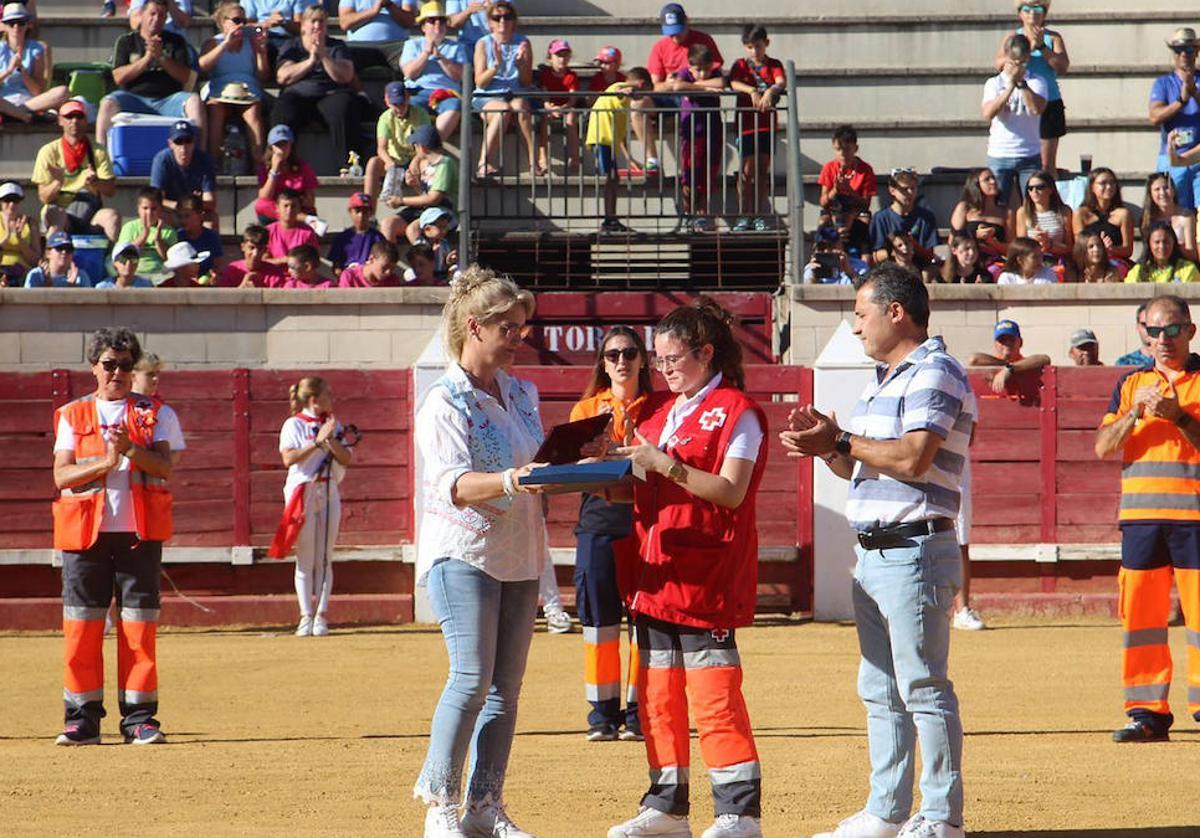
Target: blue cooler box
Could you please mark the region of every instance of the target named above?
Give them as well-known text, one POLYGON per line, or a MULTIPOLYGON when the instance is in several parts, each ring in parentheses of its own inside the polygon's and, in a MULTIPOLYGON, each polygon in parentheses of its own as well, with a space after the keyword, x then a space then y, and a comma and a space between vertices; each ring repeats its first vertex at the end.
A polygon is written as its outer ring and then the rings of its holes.
POLYGON ((85 272, 94 284, 108 278, 106 267, 106 254, 109 244, 108 239, 103 235, 84 235, 80 236, 72 236, 72 243, 75 249, 74 260, 78 267, 85 272))
POLYGON ((167 147, 169 132, 176 119, 161 117, 142 117, 134 121, 112 125, 107 136, 107 149, 112 160, 114 171, 117 176, 146 176, 150 174, 152 160, 157 153, 167 147))

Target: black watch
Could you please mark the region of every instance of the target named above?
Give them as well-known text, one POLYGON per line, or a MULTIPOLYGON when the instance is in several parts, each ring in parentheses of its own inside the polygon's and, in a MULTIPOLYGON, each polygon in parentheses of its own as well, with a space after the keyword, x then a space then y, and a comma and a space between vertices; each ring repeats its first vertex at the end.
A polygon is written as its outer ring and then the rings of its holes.
POLYGON ((836 436, 835 443, 835 451, 841 455, 849 455, 851 451, 851 433, 847 431, 842 431, 836 436))
POLYGON ((1027 81, 1023 79, 1015 85, 1017 88, 1023 90, 1028 89, 1029 86, 1027 81))

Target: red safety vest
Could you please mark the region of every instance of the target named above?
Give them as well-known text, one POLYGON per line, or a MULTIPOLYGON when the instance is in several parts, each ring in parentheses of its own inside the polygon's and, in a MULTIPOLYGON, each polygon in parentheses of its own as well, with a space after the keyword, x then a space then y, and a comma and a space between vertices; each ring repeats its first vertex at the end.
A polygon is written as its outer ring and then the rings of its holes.
MULTIPOLYGON (((54 533, 53 544, 56 549, 77 552, 90 548, 97 540, 104 512, 106 478, 102 476, 86 484, 63 490, 53 504, 54 533)), ((173 534, 172 496, 164 480, 142 471, 135 463, 131 463, 130 479, 137 534, 144 541, 166 541, 173 534)), ((57 430, 60 418, 67 421, 75 435, 75 463, 84 464, 102 459, 107 453, 94 394, 72 401, 54 412, 54 426, 57 430)), ((139 395, 128 397, 124 422, 131 441, 139 447, 150 448, 153 444, 153 433, 162 401, 139 395)))
MULTIPOLYGON (((647 473, 645 481, 635 481, 634 532, 618 553, 628 565, 620 571, 625 597, 631 612, 678 624, 710 629, 744 626, 752 622, 756 604, 758 545, 756 521, 756 494, 767 460, 766 415, 756 403, 737 388, 722 383, 685 419, 664 450, 689 467, 717 474, 739 418, 746 409, 757 413, 764 434, 745 499, 737 509, 727 509, 698 498, 676 483, 657 473, 647 473)), ((658 440, 677 394, 654 393, 642 410, 638 431, 652 442, 658 440)))

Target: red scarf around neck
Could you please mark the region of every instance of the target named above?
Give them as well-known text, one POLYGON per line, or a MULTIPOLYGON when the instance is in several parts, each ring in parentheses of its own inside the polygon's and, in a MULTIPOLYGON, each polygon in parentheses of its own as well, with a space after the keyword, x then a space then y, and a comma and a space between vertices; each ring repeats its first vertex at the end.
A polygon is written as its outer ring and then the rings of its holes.
POLYGON ((74 148, 64 134, 61 140, 61 147, 64 169, 68 174, 75 174, 81 170, 86 159, 89 146, 87 138, 81 138, 74 148))

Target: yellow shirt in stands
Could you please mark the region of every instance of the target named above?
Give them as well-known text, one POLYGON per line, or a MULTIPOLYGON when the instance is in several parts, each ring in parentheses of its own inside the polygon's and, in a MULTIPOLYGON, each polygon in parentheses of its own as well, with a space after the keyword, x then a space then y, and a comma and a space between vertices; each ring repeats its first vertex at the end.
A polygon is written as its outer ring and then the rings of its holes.
MULTIPOLYGON (((31 181, 38 186, 47 184, 54 180, 50 172, 50 166, 65 170, 60 137, 42 147, 36 156, 31 181)), ((64 183, 54 203, 64 208, 73 202, 75 193, 84 190, 86 179, 84 174, 88 168, 87 157, 79 170, 73 173, 64 172, 64 183)), ((96 174, 100 180, 114 180, 115 176, 109 155, 106 150, 93 144, 92 149, 94 155, 96 174)))
POLYGON ((631 98, 629 84, 625 82, 617 82, 607 88, 604 94, 597 98, 591 108, 585 141, 588 146, 597 146, 606 145, 616 150, 627 131, 631 98))
POLYGON ((1125 279, 1126 283, 1148 282, 1159 283, 1177 282, 1182 283, 1200 282, 1200 275, 1195 264, 1188 260, 1179 259, 1173 265, 1153 268, 1147 271, 1144 263, 1138 263, 1130 270, 1125 279))

